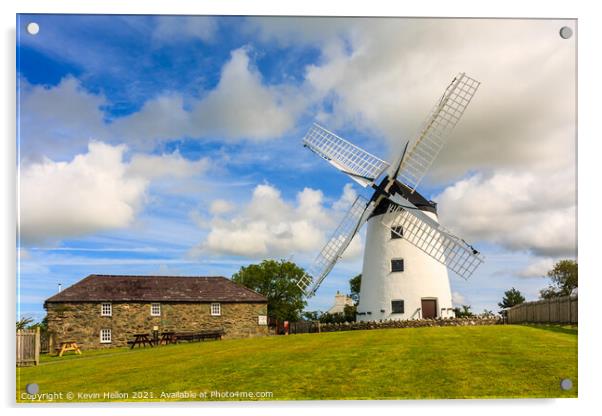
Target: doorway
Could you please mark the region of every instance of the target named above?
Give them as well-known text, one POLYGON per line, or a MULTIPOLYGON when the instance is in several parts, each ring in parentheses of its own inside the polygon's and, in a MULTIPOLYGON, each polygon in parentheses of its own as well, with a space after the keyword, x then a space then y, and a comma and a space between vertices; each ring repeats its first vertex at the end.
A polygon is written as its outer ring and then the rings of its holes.
POLYGON ((437 303, 436 299, 423 299, 421 300, 421 304, 422 318, 425 319, 433 319, 437 317, 437 303))

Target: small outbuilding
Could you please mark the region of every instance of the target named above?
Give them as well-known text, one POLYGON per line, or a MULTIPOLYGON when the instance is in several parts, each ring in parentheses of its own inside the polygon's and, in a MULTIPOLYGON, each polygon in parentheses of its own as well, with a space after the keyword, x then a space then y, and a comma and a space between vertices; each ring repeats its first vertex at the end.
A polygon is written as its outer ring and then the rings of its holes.
POLYGON ((75 340, 80 347, 87 349, 126 346, 134 334, 171 331, 176 332, 219 330, 224 332, 224 338, 238 338, 268 335, 267 318, 267 298, 256 292, 224 277, 91 275, 46 300, 44 306, 47 312, 48 329, 50 336, 50 349, 66 340, 75 340))
POLYGON ((353 306, 353 299, 347 295, 340 293, 338 290, 335 296, 334 304, 327 312, 330 314, 344 313, 346 306, 353 306))

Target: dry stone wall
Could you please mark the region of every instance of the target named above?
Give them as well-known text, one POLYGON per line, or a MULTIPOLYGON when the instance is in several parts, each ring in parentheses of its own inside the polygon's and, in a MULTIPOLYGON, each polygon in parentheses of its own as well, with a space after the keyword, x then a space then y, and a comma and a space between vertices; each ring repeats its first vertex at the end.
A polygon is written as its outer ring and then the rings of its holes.
POLYGON ((320 324, 320 332, 327 332, 355 330, 398 328, 426 327, 449 326, 464 326, 487 325, 495 325, 503 323, 502 319, 497 317, 481 318, 483 317, 471 317, 467 318, 446 318, 430 319, 408 320, 391 320, 337 323, 329 324, 320 324))
POLYGON ((211 316, 211 303, 161 303, 161 316, 151 316, 151 303, 112 303, 112 316, 101 316, 101 302, 97 303, 46 303, 48 322, 52 350, 60 341, 75 340, 82 349, 91 349, 126 346, 136 333, 150 333, 156 325, 159 331, 172 331, 179 332, 223 329, 225 333, 224 338, 240 338, 268 335, 268 326, 258 324, 258 316, 267 314, 267 303, 221 303, 221 316, 211 316), (100 343, 100 329, 111 329, 111 343, 100 343))

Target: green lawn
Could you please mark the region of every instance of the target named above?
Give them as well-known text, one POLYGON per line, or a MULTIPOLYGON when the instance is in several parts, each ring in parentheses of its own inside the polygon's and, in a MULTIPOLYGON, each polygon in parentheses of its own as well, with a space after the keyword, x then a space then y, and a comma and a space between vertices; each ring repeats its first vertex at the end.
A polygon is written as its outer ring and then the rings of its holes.
MULTIPOLYGON (((128 393, 128 400, 138 401, 135 392, 147 392, 140 397, 149 400, 163 400, 160 393, 189 392, 206 395, 195 400, 216 400, 211 392, 270 392, 273 400, 352 399, 407 399, 523 397, 577 397, 577 327, 503 325, 497 326, 409 328, 298 335, 171 345, 152 349, 85 351, 82 356, 44 357, 40 366, 17 369, 17 400, 23 402, 22 395, 27 383, 37 383, 41 393, 62 392, 63 398, 56 401, 69 401, 66 393, 71 392, 77 402, 79 393, 100 394, 93 401, 111 400, 103 396, 105 392, 128 393), (567 391, 560 390, 560 380, 570 378, 573 382, 573 390, 567 391)), ((238 395, 227 400, 255 400, 238 395)))

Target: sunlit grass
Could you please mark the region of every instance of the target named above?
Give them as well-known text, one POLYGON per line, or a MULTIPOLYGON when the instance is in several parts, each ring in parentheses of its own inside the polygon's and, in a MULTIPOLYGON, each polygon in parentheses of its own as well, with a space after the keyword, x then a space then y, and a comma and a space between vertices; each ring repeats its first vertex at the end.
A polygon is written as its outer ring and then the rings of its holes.
MULTIPOLYGON (((297 335, 183 344, 141 349, 114 349, 98 351, 83 351, 82 356, 44 357, 40 366, 17 369, 17 401, 21 399, 27 383, 38 383, 41 393, 62 392, 65 402, 67 392, 78 393, 100 393, 98 400, 109 400, 103 397, 104 392, 128 392, 128 400, 135 400, 133 392, 147 392, 146 399, 161 400, 161 392, 192 392, 205 394, 204 400, 217 399, 210 392, 271 392, 271 400, 358 399, 483 398, 506 397, 577 397, 577 327, 499 325, 495 326, 409 328, 297 335), (560 390, 560 380, 570 378, 573 382, 573 390, 567 391, 560 390)), ((229 399, 256 400, 238 395, 229 399)))

